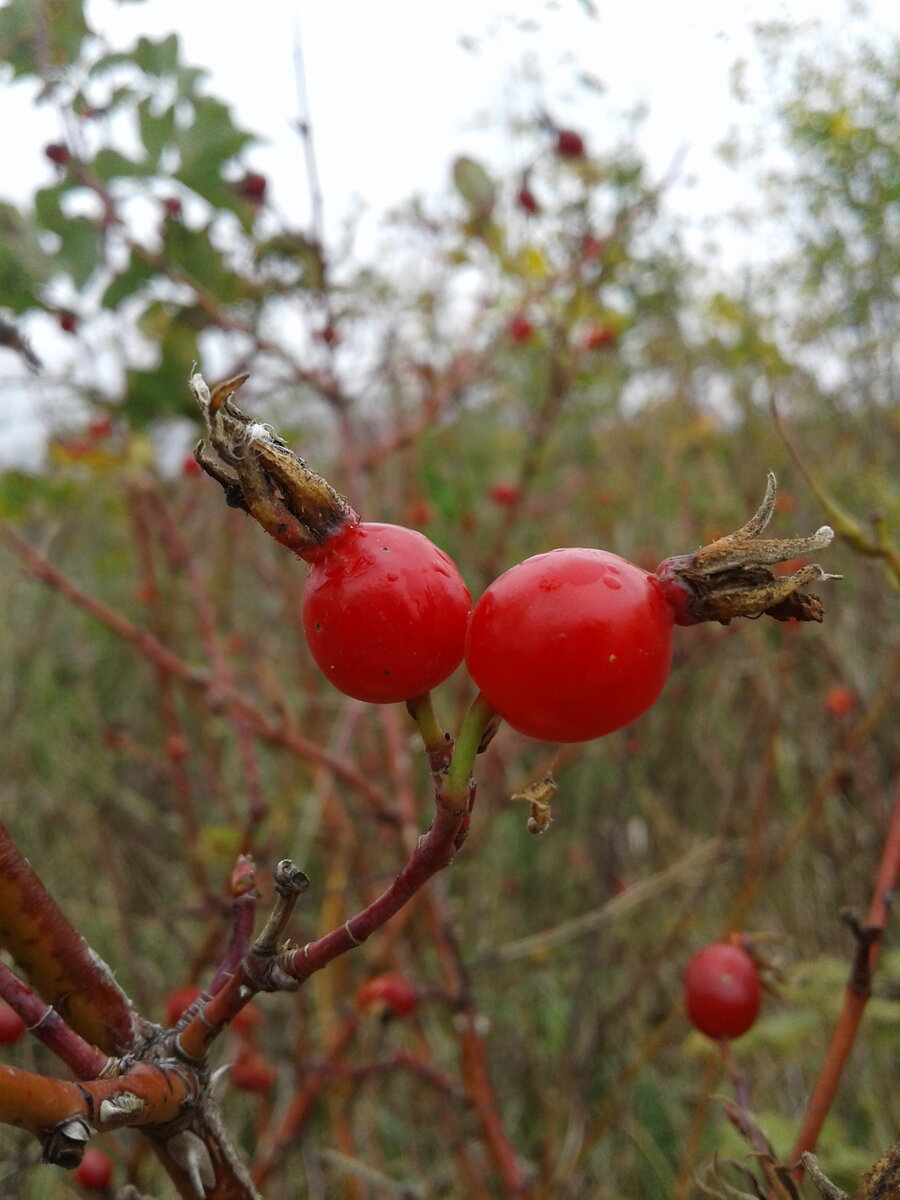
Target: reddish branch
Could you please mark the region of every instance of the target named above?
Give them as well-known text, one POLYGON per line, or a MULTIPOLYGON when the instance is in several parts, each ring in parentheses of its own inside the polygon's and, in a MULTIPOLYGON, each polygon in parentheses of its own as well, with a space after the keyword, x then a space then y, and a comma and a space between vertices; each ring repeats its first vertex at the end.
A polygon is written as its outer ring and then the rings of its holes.
POLYGON ((141 629, 104 603, 83 590, 76 582, 51 565, 49 561, 8 525, 0 523, 0 537, 35 577, 58 592, 77 607, 91 615, 156 666, 189 687, 203 692, 211 711, 228 711, 233 720, 240 719, 262 742, 283 747, 300 758, 328 768, 333 774, 359 791, 379 814, 386 814, 385 800, 379 790, 363 775, 343 760, 334 756, 286 726, 267 717, 251 699, 233 688, 226 686, 216 674, 193 667, 169 649, 151 634, 141 629))
POLYGON ((132 1048, 140 1032, 140 1021, 124 993, 115 982, 109 969, 90 949, 62 913, 34 870, 19 852, 5 828, 0 824, 0 940, 35 989, 81 1037, 107 1054, 120 1054, 132 1048))
MULTIPOLYGON (((898 783, 888 830, 874 888, 866 926, 855 926, 856 947, 851 974, 845 989, 842 1007, 835 1026, 818 1076, 809 1099, 803 1120, 791 1153, 790 1162, 798 1162, 803 1152, 812 1152, 836 1092, 848 1054, 851 1048, 871 992, 871 980, 880 954, 881 936, 886 925, 890 898, 896 887, 900 870, 900 783, 898 783)), ((803 1166, 798 1164, 792 1175, 799 1182, 803 1176, 803 1166)))

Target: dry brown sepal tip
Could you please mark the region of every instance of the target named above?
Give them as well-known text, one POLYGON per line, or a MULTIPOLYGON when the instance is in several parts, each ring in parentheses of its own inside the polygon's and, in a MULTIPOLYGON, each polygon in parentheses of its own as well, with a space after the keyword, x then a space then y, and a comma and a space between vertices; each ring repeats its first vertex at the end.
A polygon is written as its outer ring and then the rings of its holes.
POLYGON ((735 617, 753 618, 767 614, 777 620, 822 621, 825 609, 818 596, 799 590, 813 583, 842 578, 826 572, 819 564, 807 564, 790 574, 778 576, 770 567, 776 564, 803 557, 828 547, 834 539, 834 530, 825 524, 812 535, 778 539, 763 539, 759 537, 774 513, 777 490, 775 475, 769 471, 765 495, 756 513, 739 529, 689 554, 666 559, 657 569, 658 577, 673 588, 669 595, 678 609, 677 623, 688 625, 712 620, 726 625, 735 617), (676 588, 682 592, 679 600, 676 588))
POLYGON ((197 444, 194 457, 202 469, 223 487, 228 505, 244 509, 278 542, 302 557, 309 556, 343 528, 357 523, 359 518, 347 501, 329 483, 309 467, 268 425, 247 415, 235 404, 234 395, 250 376, 243 372, 210 388, 197 371, 190 376, 189 386, 207 425, 208 439, 197 444))
POLYGON ((533 835, 539 835, 546 832, 553 820, 550 802, 558 791, 558 786, 549 771, 542 779, 528 786, 523 791, 511 795, 511 801, 525 801, 530 804, 531 812, 526 824, 527 831, 533 835))

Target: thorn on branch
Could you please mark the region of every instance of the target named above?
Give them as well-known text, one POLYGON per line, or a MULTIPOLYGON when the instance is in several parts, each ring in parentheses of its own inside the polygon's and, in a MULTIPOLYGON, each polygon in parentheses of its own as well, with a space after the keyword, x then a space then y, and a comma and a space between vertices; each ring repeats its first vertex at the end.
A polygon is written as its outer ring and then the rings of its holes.
POLYGON ((843 909, 839 914, 840 918, 850 929, 853 934, 856 944, 850 975, 847 986, 858 995, 867 997, 871 994, 872 972, 871 949, 882 938, 883 930, 881 926, 864 924, 860 919, 858 913, 851 909, 843 909))
POLYGON ((44 1132, 41 1138, 43 1162, 69 1169, 75 1169, 82 1161, 87 1143, 96 1131, 83 1116, 67 1118, 44 1132))

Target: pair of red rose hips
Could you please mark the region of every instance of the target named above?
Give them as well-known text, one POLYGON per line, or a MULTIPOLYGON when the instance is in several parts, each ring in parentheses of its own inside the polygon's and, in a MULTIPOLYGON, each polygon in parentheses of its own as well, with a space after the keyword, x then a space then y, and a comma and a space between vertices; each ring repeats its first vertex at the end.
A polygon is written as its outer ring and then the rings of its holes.
POLYGON ((527 559, 499 577, 474 605, 455 563, 422 534, 393 524, 357 523, 345 527, 314 554, 302 601, 302 623, 313 657, 327 678, 343 693, 374 704, 410 700, 440 684, 465 659, 467 670, 491 706, 515 729, 534 738, 570 743, 599 737, 634 720, 655 701, 668 675, 676 608, 669 598, 670 584, 616 555, 597 549, 559 549, 527 559))

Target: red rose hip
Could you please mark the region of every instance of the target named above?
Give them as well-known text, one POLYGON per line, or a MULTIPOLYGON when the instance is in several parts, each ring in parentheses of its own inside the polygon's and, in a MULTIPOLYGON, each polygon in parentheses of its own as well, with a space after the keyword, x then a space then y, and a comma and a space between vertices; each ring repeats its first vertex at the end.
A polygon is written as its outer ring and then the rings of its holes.
POLYGON ((684 976, 684 1003, 689 1020, 700 1032, 713 1039, 736 1038, 747 1032, 756 1021, 761 1001, 761 988, 756 965, 748 952, 733 943, 713 943, 698 950, 689 961, 684 976))
POLYGON ((328 680, 344 694, 371 703, 390 703, 419 697, 446 679, 462 661, 471 597, 453 561, 421 533, 399 526, 377 523, 354 524, 327 542, 312 564, 303 592, 301 616, 305 636, 314 659, 328 680))
POLYGON ((674 618, 659 581, 641 568, 605 550, 563 547, 525 560, 496 579, 479 599, 471 615, 466 644, 466 661, 470 674, 491 706, 516 730, 531 737, 558 742, 576 742, 600 737, 631 722, 653 704, 667 679, 671 660, 671 634, 674 618))

